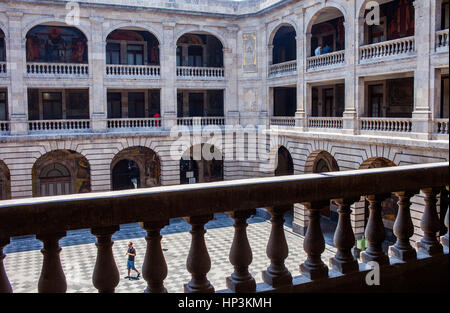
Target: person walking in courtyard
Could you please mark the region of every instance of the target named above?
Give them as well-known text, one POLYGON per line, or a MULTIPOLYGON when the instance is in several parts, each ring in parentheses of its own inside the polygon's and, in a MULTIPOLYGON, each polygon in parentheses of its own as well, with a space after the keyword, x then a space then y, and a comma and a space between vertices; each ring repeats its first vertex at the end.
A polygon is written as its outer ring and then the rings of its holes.
POLYGON ((133 247, 133 243, 131 242, 129 242, 128 247, 128 251, 127 249, 126 255, 128 255, 127 266, 128 274, 125 278, 131 279, 130 272, 132 270, 136 271, 137 273, 137 278, 141 277, 140 276, 140 272, 135 268, 135 261, 136 251, 133 247))

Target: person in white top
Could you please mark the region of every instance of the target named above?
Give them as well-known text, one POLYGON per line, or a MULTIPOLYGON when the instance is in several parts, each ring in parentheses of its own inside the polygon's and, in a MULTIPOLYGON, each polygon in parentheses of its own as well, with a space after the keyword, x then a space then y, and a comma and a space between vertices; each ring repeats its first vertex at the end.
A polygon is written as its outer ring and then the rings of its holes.
POLYGON ((317 48, 315 50, 315 56, 319 56, 323 53, 321 53, 322 45, 319 44, 317 48))

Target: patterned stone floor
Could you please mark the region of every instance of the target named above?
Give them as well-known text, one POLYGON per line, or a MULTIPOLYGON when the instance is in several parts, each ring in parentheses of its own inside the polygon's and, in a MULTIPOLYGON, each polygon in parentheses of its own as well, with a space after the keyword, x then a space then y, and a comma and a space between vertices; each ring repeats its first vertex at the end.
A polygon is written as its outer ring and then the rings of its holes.
MULTIPOLYGON (((61 240, 61 258, 68 286, 68 292, 85 293, 97 292, 92 283, 92 273, 96 257, 95 237, 91 235, 87 229, 69 233, 67 237, 61 240)), ((14 292, 24 293, 37 292, 37 285, 42 264, 41 245, 34 237, 13 239, 11 243, 5 250, 6 257, 4 261, 5 267, 14 292)), ((162 244, 168 268, 168 275, 165 281, 165 286, 169 292, 183 292, 183 285, 190 280, 190 274, 186 268, 186 261, 189 250, 191 235, 187 232, 191 227, 182 220, 176 219, 162 230, 163 237, 162 244)), ((231 219, 223 214, 216 216, 216 220, 211 221, 207 224, 206 241, 212 264, 208 277, 216 290, 226 289, 225 277, 229 276, 234 270, 227 257, 231 246, 234 232, 231 219)), ((129 280, 124 278, 127 274, 125 253, 128 241, 132 240, 137 251, 136 266, 140 270, 144 258, 146 243, 144 238, 144 231, 136 224, 121 225, 121 230, 114 235, 115 242, 113 246, 114 254, 120 272, 121 280, 115 292, 129 293, 142 292, 146 286, 145 280, 141 278, 129 280)), ((255 216, 249 219, 248 236, 253 253, 253 262, 250 267, 250 272, 255 278, 257 282, 262 282, 261 273, 270 263, 265 251, 270 232, 270 222, 259 216, 255 216)), ((289 226, 285 226, 287 240, 289 248, 289 256, 286 261, 286 266, 294 276, 299 275, 299 265, 307 258, 303 250, 303 238, 293 233, 289 226)), ((327 244, 322 260, 327 264, 330 257, 334 256, 335 248, 327 244)))

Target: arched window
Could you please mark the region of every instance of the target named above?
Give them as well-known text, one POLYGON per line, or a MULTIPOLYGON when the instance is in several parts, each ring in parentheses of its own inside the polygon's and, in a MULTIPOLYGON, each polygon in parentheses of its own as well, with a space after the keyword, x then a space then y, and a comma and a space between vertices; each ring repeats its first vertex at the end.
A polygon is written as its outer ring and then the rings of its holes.
POLYGON ((63 165, 59 163, 53 163, 46 166, 42 171, 40 177, 40 196, 47 196, 64 195, 71 194, 72 185, 71 182, 71 177, 70 173, 67 168, 63 165))

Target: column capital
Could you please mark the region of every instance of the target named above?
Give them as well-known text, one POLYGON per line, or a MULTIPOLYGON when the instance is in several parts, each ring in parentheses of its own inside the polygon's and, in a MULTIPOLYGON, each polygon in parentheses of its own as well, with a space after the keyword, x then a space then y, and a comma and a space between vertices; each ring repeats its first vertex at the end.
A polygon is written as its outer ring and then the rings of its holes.
POLYGON ((22 18, 24 14, 23 12, 17 11, 6 11, 6 14, 9 18, 14 19, 22 18))

